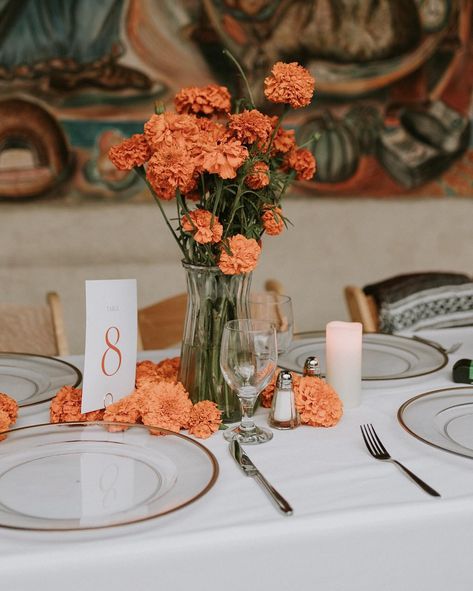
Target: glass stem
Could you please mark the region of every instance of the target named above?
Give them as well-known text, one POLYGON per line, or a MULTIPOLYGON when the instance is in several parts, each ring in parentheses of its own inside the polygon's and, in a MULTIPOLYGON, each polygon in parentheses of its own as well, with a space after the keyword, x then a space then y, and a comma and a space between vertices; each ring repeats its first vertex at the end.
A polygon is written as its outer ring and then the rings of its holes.
POLYGON ((255 424, 252 419, 256 398, 240 397, 241 412, 242 416, 240 427, 240 431, 245 432, 253 431, 255 428, 255 424))

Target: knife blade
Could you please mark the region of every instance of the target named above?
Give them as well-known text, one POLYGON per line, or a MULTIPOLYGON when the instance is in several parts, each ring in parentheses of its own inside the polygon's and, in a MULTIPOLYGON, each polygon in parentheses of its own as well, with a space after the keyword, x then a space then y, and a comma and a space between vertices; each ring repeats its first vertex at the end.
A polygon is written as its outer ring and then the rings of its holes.
POLYGON ((256 467, 244 450, 238 440, 235 439, 230 442, 230 452, 236 462, 245 474, 246 475, 255 478, 257 481, 269 495, 277 507, 283 514, 288 516, 293 514, 293 510, 290 504, 282 496, 266 479, 256 467))

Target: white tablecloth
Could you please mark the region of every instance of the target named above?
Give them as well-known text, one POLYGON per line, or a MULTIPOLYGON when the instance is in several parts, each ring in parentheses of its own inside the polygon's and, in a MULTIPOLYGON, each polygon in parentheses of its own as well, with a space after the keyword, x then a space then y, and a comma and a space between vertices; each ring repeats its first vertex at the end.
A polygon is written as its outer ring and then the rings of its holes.
MULTIPOLYGON (((331 429, 299 428, 293 431, 275 432, 272 443, 248 448, 249 454, 268 479, 294 505, 293 517, 280 516, 256 482, 244 476, 234 463, 220 432, 204 443, 217 456, 221 473, 214 487, 202 499, 170 515, 141 524, 87 532, 39 533, 0 529, 0 588, 5 591, 44 590, 140 591, 153 589, 192 590, 259 588, 277 590, 366 591, 470 591, 473 587, 473 461, 429 447, 406 433, 395 420, 399 404, 418 393, 451 385, 451 367, 456 359, 473 356, 473 328, 463 328, 421 333, 446 345, 460 340, 464 344, 444 369, 407 386, 364 390, 361 407, 347 411, 339 425, 331 429), (359 424, 373 422, 388 450, 441 493, 442 499, 430 497, 406 478, 395 466, 375 461, 368 454, 361 439, 359 424)), ((18 424, 38 422, 43 418, 40 414, 23 416, 18 424)), ((258 411, 257 422, 266 423, 266 411, 258 411)), ((154 360, 167 355, 166 351, 153 354, 154 360)))

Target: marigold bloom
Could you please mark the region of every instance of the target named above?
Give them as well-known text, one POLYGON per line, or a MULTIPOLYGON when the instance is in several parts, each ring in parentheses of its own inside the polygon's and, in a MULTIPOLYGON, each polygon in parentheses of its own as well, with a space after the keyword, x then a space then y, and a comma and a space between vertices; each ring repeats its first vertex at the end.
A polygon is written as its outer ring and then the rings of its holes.
POLYGON ((152 152, 143 134, 136 134, 125 140, 119 144, 111 147, 108 154, 110 160, 118 170, 131 170, 135 167, 144 165, 150 158, 152 154, 152 152))
POLYGON ((257 190, 263 188, 268 185, 270 181, 269 174, 269 166, 265 163, 261 161, 256 162, 251 171, 245 178, 245 183, 250 189, 257 190))
POLYGON ((292 169, 296 171, 296 178, 299 180, 311 180, 315 174, 316 168, 316 162, 314 157, 308 149, 304 148, 292 149, 286 156, 284 160, 284 167, 287 169, 292 169))
POLYGON ((58 423, 76 421, 97 421, 102 420, 104 412, 102 409, 82 414, 81 409, 82 389, 69 386, 65 386, 57 392, 50 405, 50 423, 58 423))
POLYGON ((189 149, 192 146, 199 143, 200 133, 200 129, 197 123, 197 118, 186 114, 181 115, 169 112, 154 115, 144 124, 144 134, 148 143, 151 147, 153 151, 177 146, 189 149))
POLYGON ((147 360, 136 363, 136 388, 138 389, 146 383, 151 382, 168 381, 177 382, 180 363, 180 357, 176 357, 172 358, 168 358, 158 363, 147 360))
POLYGON ((291 151, 296 145, 295 132, 294 130, 287 130, 281 127, 279 127, 273 139, 271 151, 271 155, 285 154, 291 151))
POLYGON ((218 265, 221 270, 224 274, 232 275, 251 272, 256 268, 261 251, 261 248, 254 239, 249 239, 240 234, 238 234, 228 239, 227 245, 232 254, 228 254, 226 250, 222 248, 218 265))
POLYGON ((192 403, 189 398, 187 392, 181 383, 175 383, 162 381, 158 383, 148 383, 141 387, 137 392, 140 397, 140 400, 143 424, 154 427, 161 427, 177 433, 180 429, 188 427, 192 403))
POLYGON ((221 412, 215 403, 207 400, 205 400, 195 404, 191 409, 189 421, 189 433, 200 438, 207 438, 217 431, 222 421, 221 418, 221 412))
POLYGON ((214 243, 220 242, 223 234, 223 227, 215 216, 209 211, 201 209, 197 209, 182 217, 181 222, 182 229, 186 232, 193 233, 193 237, 195 241, 201 244, 214 243))
POLYGON ((10 424, 15 423, 18 415, 18 405, 17 401, 8 395, 4 393, 0 393, 0 411, 5 413, 8 415, 10 424))
POLYGON ((334 389, 323 380, 312 376, 307 376, 301 378, 298 384, 294 387, 295 397, 295 403, 301 419, 301 423, 318 427, 330 427, 336 425, 339 421, 343 413, 343 406, 341 401, 334 389))
POLYGON ((233 139, 226 141, 218 141, 215 143, 204 144, 196 155, 194 161, 196 166, 199 169, 205 170, 210 173, 214 173, 225 179, 231 179, 236 177, 238 170, 248 157, 248 151, 246 147, 242 146, 240 141, 233 139))
POLYGON ((220 112, 229 112, 231 107, 231 97, 230 93, 226 87, 213 84, 202 87, 188 87, 181 89, 174 99, 175 108, 178 113, 188 113, 209 115, 220 112))
POLYGON ((279 235, 283 231, 284 227, 284 223, 282 215, 282 210, 278 207, 268 207, 262 216, 262 220, 264 229, 267 234, 273 236, 279 235))
POLYGON ((272 119, 254 108, 253 110, 246 110, 241 113, 231 115, 229 119, 228 127, 231 134, 237 139, 244 144, 252 144, 256 142, 265 143, 273 132, 272 119))
POLYGON ((111 404, 104 410, 103 421, 134 423, 138 423, 141 417, 140 403, 140 399, 135 390, 135 392, 111 404))
POLYGON ((310 104, 314 91, 315 85, 315 81, 310 72, 296 62, 288 63, 278 62, 272 67, 271 75, 264 79, 265 88, 264 93, 267 99, 275 103, 287 103, 293 108, 299 108, 304 107, 310 104))
POLYGON ((146 172, 146 176, 157 196, 164 200, 170 200, 174 198, 178 188, 182 193, 186 193, 194 189, 196 185, 196 181, 194 176, 195 167, 186 149, 174 146, 169 148, 163 148, 154 154, 149 161, 146 172))
MULTIPOLYGON (((0 432, 7 431, 9 428, 11 423, 9 415, 4 411, 0 410, 0 432)), ((4 435, 0 435, 0 441, 4 440, 8 436, 4 435)))

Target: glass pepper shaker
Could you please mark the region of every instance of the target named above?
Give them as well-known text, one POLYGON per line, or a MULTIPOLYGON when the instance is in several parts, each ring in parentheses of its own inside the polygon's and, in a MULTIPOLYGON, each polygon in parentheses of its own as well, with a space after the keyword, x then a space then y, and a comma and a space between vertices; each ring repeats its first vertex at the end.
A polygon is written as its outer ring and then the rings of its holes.
POLYGON ((300 419, 295 406, 295 400, 293 388, 293 382, 291 373, 283 369, 278 375, 270 413, 269 418, 269 423, 271 427, 278 429, 292 429, 296 427, 300 424, 300 419))
POLYGON ((303 376, 311 376, 321 378, 321 372, 318 358, 315 356, 309 356, 304 363, 303 376))

